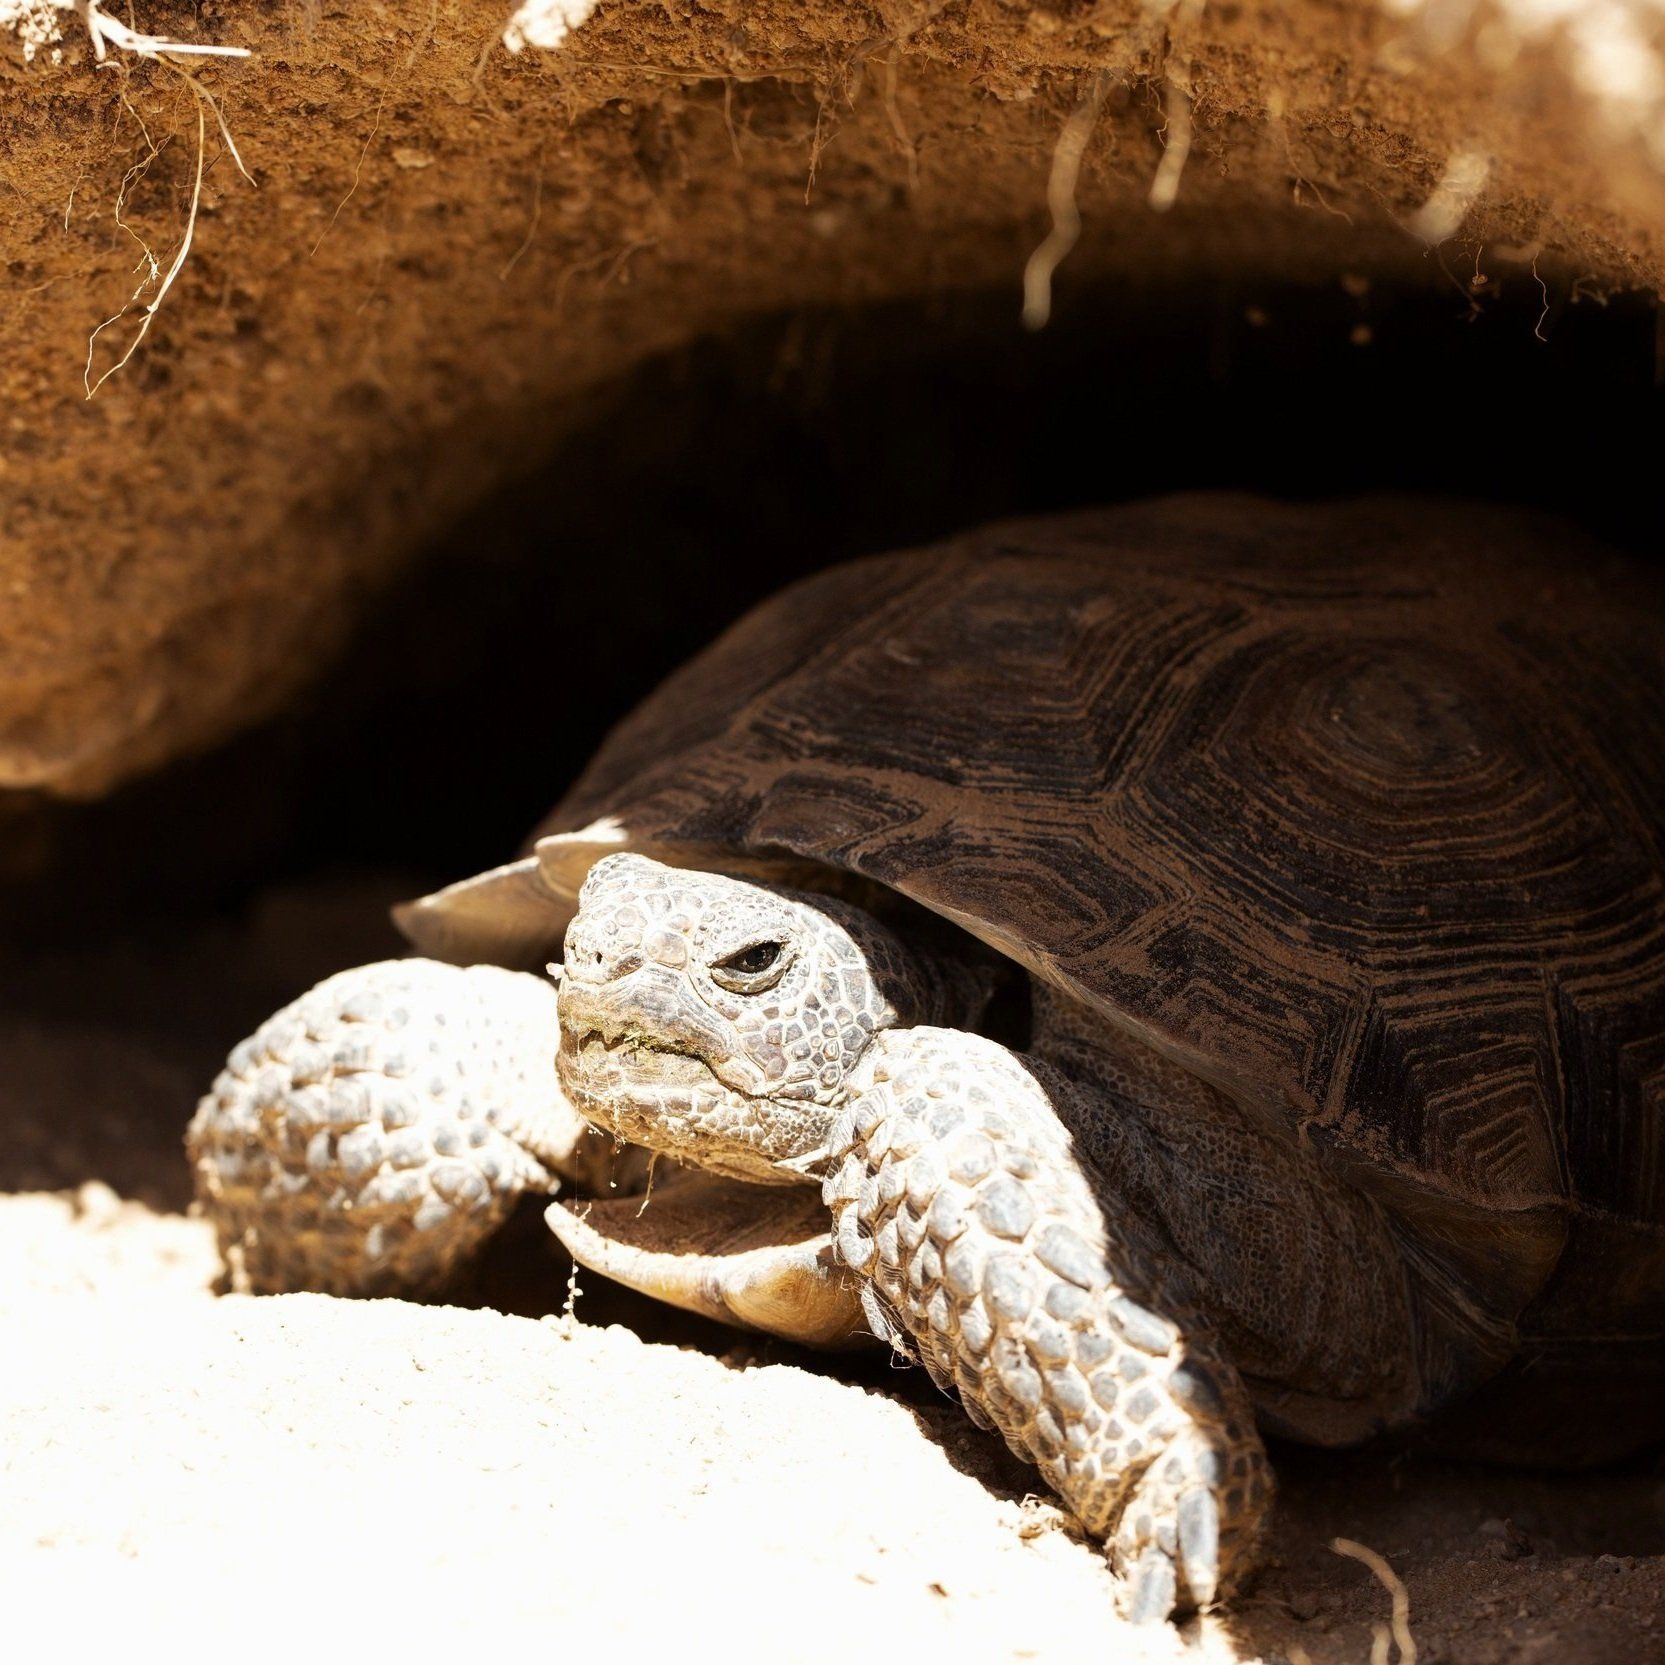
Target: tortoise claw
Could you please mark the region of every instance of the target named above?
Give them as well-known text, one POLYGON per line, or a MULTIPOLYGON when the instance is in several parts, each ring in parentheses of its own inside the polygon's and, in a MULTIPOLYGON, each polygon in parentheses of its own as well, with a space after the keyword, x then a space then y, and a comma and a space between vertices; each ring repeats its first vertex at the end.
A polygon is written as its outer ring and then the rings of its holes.
POLYGON ((1166 1620, 1175 1608, 1178 1591, 1178 1580, 1172 1557, 1158 1545, 1151 1544, 1143 1553, 1130 1572, 1124 1604, 1125 1615, 1132 1624, 1141 1625, 1159 1623, 1166 1620))
POLYGON ((1199 1608, 1207 1606, 1215 1599, 1219 1579, 1220 1537, 1218 1504, 1214 1495, 1204 1487, 1195 1487, 1186 1491, 1179 1500, 1177 1511, 1178 1543, 1180 1562, 1191 1603, 1199 1608))

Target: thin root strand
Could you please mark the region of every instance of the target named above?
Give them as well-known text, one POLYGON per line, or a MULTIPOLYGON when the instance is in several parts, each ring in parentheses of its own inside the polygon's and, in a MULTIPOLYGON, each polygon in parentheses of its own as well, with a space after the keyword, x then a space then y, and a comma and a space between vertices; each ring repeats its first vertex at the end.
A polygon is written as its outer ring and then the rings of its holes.
POLYGON ((248 58, 253 54, 245 47, 183 42, 135 30, 102 10, 97 0, 75 0, 75 10, 92 41, 97 62, 105 62, 108 48, 152 59, 186 57, 248 58))
POLYGON ((1053 275, 1078 241, 1082 224, 1075 197, 1082 163, 1110 85, 1110 72, 1102 71, 1095 76, 1087 94, 1065 123, 1054 150, 1047 194, 1053 228, 1031 255, 1024 270, 1022 322, 1033 332, 1044 328, 1051 317, 1053 275))
POLYGON ((146 337, 157 313, 188 258, 194 235, 200 204, 206 146, 206 106, 199 100, 197 108, 198 141, 193 187, 185 226, 173 258, 165 274, 156 280, 157 263, 149 248, 145 250, 144 276, 124 307, 93 329, 88 338, 83 380, 87 400, 91 399, 106 381, 129 363, 146 337), (94 380, 92 372, 95 347, 98 337, 107 329, 136 313, 140 315, 140 323, 131 340, 115 362, 94 380), (140 299, 153 282, 157 285, 149 300, 140 299))
POLYGON ((1419 1650, 1409 1627, 1409 1596, 1403 1581, 1384 1557, 1376 1551, 1354 1540, 1338 1537, 1331 1540, 1330 1548, 1335 1552, 1357 1560, 1367 1567, 1389 1593, 1392 1606, 1391 1627, 1376 1624, 1371 1665, 1390 1665, 1390 1640, 1398 1655, 1396 1665, 1416 1665, 1419 1650))

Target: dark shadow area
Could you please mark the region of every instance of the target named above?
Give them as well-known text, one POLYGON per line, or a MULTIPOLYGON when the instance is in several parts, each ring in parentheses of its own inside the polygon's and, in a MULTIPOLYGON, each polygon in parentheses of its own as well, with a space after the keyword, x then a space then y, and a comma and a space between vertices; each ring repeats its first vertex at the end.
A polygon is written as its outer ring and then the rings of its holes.
POLYGON ((1358 1560, 1333 1545, 1341 1539, 1385 1556, 1407 1589, 1411 1633, 1423 1665, 1503 1665, 1540 1660, 1592 1665, 1637 1665, 1665 1657, 1665 1621, 1650 1560, 1665 1550, 1665 1471, 1656 1460, 1578 1473, 1545 1473, 1384 1454, 1324 1452, 1282 1445, 1274 1450, 1281 1489, 1269 1567, 1225 1620, 1242 1656, 1339 1665, 1372 1657, 1374 1628, 1390 1619, 1391 1595, 1358 1560))
POLYGON ((1411 295, 1333 286, 1330 290, 1095 291, 1077 295, 1041 335, 1021 331, 1009 295, 767 320, 658 362, 595 398, 593 419, 537 473, 480 504, 373 606, 348 655, 283 720, 93 806, 44 806, 6 826, 0 925, 11 942, 107 936, 113 923, 243 908, 264 889, 346 872, 397 868, 420 888, 504 859, 575 775, 610 725, 676 665, 772 589, 841 558, 922 542, 992 518, 1208 486, 1317 497, 1381 488, 1443 492, 1542 505, 1646 554, 1665 548, 1665 498, 1655 489, 1665 418, 1655 367, 1656 310, 1642 299, 1560 301, 1547 313, 1537 283, 1520 279, 1476 299, 1433 271, 1431 288, 1411 295))

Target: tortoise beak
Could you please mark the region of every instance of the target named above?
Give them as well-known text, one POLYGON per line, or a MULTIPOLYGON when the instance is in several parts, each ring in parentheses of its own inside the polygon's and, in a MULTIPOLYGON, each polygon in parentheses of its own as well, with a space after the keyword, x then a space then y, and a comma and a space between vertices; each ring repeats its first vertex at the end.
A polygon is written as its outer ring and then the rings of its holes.
POLYGON ((640 1292, 723 1323, 772 1334, 818 1349, 842 1349, 874 1344, 860 1309, 856 1279, 834 1263, 827 1210, 816 1188, 755 1185, 685 1169, 647 1197, 551 1205, 545 1215, 550 1228, 578 1263, 640 1292))

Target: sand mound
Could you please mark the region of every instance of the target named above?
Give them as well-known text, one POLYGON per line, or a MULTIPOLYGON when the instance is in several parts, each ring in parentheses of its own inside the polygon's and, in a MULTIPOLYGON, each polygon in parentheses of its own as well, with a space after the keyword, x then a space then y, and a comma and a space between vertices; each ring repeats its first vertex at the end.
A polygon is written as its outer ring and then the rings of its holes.
POLYGON ((902 1395, 736 1344, 721 1357, 578 1321, 314 1296, 213 1299, 207 1228, 90 1189, 80 1197, 19 1196, 0 1202, 7 1281, 0 1302, 0 1433, 8 1453, 0 1525, 0 1580, 10 1637, 67 1636, 146 1649, 178 1638, 187 1657, 228 1649, 261 1657, 362 1636, 388 1648, 606 1643, 622 1656, 848 1658, 851 1647, 975 1660, 1155 1659, 1361 1661, 1391 1604, 1369 1573, 1326 1547, 1337 1533, 1378 1547, 1406 1581, 1422 1660, 1599 1664, 1657 1658, 1665 1641, 1665 1494, 1656 1478, 1549 1479, 1378 1459, 1291 1459, 1274 1565, 1233 1615, 1140 1633, 1116 1621, 1104 1562, 1050 1503, 1024 1495, 1025 1473, 908 1372, 902 1395))

